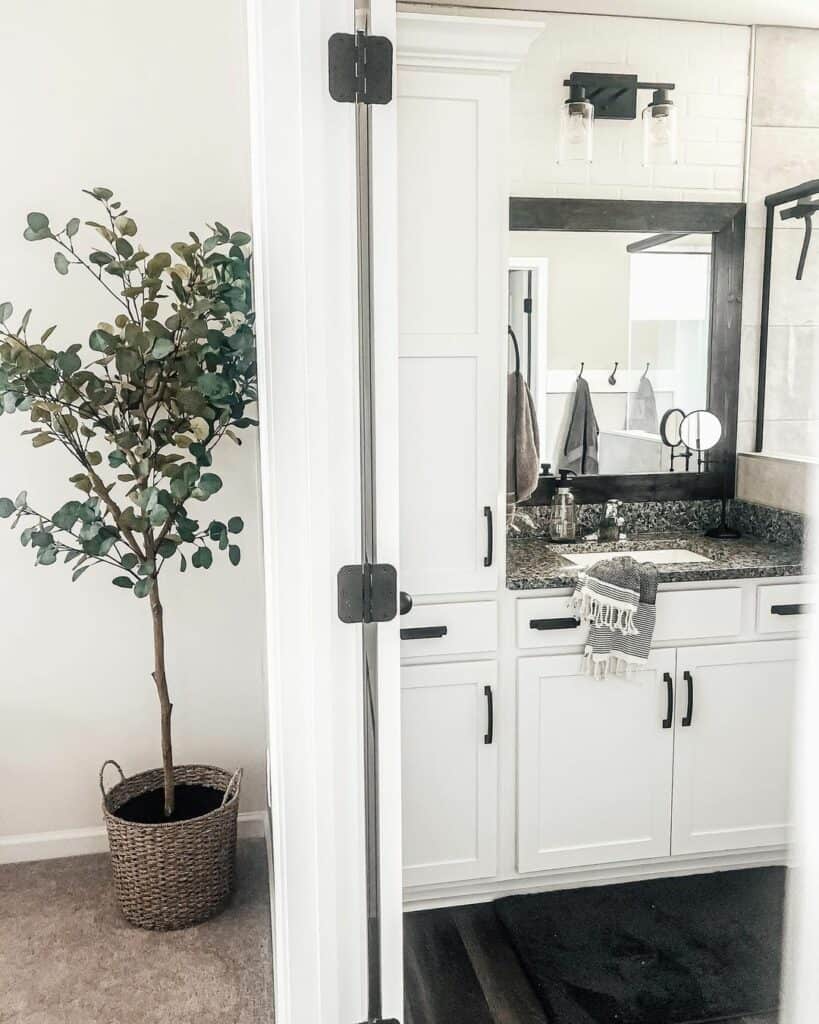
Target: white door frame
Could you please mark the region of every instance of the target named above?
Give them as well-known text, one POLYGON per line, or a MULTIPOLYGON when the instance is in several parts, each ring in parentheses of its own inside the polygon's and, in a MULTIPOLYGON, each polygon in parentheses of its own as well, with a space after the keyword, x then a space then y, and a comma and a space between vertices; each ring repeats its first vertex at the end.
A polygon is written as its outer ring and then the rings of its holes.
MULTIPOLYGON (((328 93, 327 42, 332 33, 353 31, 354 0, 248 0, 255 292, 260 370, 261 470, 264 539, 271 821, 275 1012, 277 1024, 329 1021, 353 1024, 366 1018, 366 982, 361 671, 361 629, 340 623, 336 611, 336 572, 360 559, 360 522, 357 372, 355 163, 353 106, 333 103, 328 93)), ((376 402, 379 559, 398 564, 397 469, 397 371, 395 213, 395 117, 393 105, 373 111, 373 240, 375 272, 376 402)), ((382 769, 381 844, 383 984, 385 1016, 401 1014, 400 750, 392 740, 399 728, 398 629, 396 621, 380 628, 379 650, 382 769)), ((372 32, 395 38, 393 0, 372 0, 372 32)))

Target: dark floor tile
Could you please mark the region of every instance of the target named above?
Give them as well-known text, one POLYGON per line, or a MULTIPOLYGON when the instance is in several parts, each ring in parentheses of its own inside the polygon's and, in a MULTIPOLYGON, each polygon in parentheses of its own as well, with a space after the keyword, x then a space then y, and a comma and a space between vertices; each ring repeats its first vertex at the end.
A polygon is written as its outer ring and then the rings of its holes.
POLYGON ((450 909, 411 912, 404 916, 405 1024, 495 1024, 463 941, 450 909))

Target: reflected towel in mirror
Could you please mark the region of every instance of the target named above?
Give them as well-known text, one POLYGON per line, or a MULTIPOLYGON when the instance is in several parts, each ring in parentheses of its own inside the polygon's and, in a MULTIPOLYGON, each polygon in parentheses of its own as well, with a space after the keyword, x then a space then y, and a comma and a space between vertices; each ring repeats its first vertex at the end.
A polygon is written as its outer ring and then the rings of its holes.
POLYGON ((515 372, 508 374, 507 386, 507 503, 511 504, 528 499, 537 487, 540 468, 539 445, 539 433, 535 405, 531 392, 522 374, 515 372))
POLYGON ((589 385, 583 377, 577 378, 573 407, 566 438, 563 448, 563 455, 559 462, 559 468, 571 470, 578 475, 598 474, 599 470, 598 440, 599 428, 593 407, 589 385))
POLYGON ((644 374, 641 378, 636 392, 629 395, 626 422, 626 429, 643 431, 650 434, 657 434, 659 430, 659 424, 655 394, 651 380, 644 374))

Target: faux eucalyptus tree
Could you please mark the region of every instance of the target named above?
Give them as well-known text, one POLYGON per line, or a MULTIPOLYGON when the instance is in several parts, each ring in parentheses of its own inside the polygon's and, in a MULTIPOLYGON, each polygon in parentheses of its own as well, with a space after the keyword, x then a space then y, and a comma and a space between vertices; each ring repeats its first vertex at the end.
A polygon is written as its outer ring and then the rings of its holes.
POLYGON ((149 601, 153 620, 154 680, 160 703, 165 815, 174 813, 174 792, 170 702, 165 663, 165 633, 158 578, 167 564, 185 573, 189 560, 194 569, 210 569, 217 548, 236 566, 241 556, 234 537, 244 528, 240 517, 200 524, 194 509, 222 488, 222 479, 211 469, 214 449, 225 437, 240 445, 238 432, 257 423, 247 412, 258 397, 249 254, 250 236, 215 222, 205 238, 191 232, 188 240, 171 244, 170 251, 149 252, 137 241, 138 226, 109 188, 98 187, 86 192, 101 206, 100 220, 84 222, 96 242, 89 252, 80 252, 81 221, 75 217, 58 231, 43 213, 28 213, 25 239, 54 245, 53 263, 58 274, 90 274, 107 294, 114 321, 97 323, 85 344, 75 341, 64 348, 54 346, 52 325, 35 341, 30 338, 30 309, 14 327, 12 303, 0 302, 0 413, 27 413, 33 425, 25 431, 36 449, 58 442, 78 465, 69 480, 78 493, 50 515, 32 506, 25 490, 14 499, 0 498, 0 516, 24 526, 19 539, 34 551, 36 565, 70 564, 74 582, 95 566, 115 569, 113 584, 149 601))

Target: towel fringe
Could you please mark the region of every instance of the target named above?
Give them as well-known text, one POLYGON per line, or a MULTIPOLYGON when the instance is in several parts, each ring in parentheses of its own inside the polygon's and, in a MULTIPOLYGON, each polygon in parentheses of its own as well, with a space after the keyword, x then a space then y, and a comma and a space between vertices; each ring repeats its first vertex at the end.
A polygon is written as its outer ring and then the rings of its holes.
POLYGON ((610 598, 602 598, 586 590, 577 590, 570 602, 570 607, 574 610, 579 621, 594 626, 606 626, 615 632, 619 632, 625 635, 636 635, 638 631, 634 621, 635 609, 633 605, 625 602, 619 602, 610 598))
POLYGON ((622 677, 632 676, 640 666, 645 666, 645 660, 618 652, 610 652, 603 654, 594 654, 591 648, 586 647, 582 661, 581 672, 596 679, 601 680, 612 674, 622 677))

